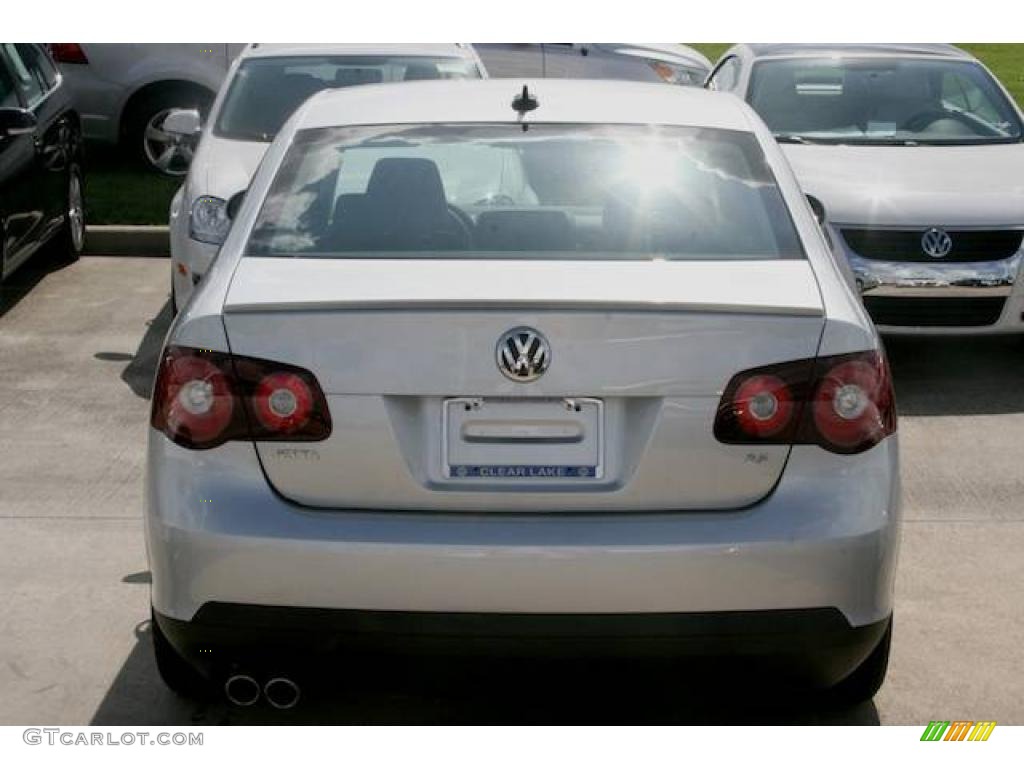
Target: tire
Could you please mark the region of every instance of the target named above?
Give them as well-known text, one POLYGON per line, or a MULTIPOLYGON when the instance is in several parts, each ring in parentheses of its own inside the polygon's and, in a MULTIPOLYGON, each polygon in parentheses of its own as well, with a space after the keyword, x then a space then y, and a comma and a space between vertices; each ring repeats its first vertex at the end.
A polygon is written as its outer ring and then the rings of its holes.
POLYGON ((164 684, 177 695, 192 699, 203 699, 209 696, 211 688, 210 683, 177 652, 167 639, 151 611, 151 628, 153 647, 157 669, 164 684))
POLYGON ((194 150, 191 140, 175 138, 161 131, 163 120, 171 110, 195 108, 205 117, 212 101, 212 95, 200 88, 179 87, 165 88, 144 96, 132 106, 125 122, 125 140, 138 163, 150 170, 172 177, 185 176, 194 150))
POLYGON ((64 222, 54 245, 54 259, 60 263, 71 263, 78 260, 84 249, 86 233, 86 219, 83 175, 80 166, 74 162, 69 169, 65 194, 64 213, 64 222))
POLYGON ((890 654, 893 626, 891 618, 883 636, 876 647, 860 666, 827 693, 828 702, 836 706, 853 706, 869 700, 877 693, 885 680, 890 654))

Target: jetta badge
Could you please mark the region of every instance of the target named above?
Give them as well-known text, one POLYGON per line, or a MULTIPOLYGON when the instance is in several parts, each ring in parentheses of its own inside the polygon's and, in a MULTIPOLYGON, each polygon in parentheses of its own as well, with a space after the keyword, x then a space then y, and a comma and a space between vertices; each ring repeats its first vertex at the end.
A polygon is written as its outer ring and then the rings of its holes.
POLYGON ((548 342, 540 332, 528 327, 519 327, 508 331, 501 336, 496 347, 496 359, 498 367, 507 378, 519 382, 529 382, 537 379, 550 367, 551 353, 548 342))
POLYGON ((936 259, 943 258, 949 254, 953 246, 953 241, 949 234, 944 230, 937 228, 930 228, 922 236, 921 243, 924 253, 931 257, 936 259))

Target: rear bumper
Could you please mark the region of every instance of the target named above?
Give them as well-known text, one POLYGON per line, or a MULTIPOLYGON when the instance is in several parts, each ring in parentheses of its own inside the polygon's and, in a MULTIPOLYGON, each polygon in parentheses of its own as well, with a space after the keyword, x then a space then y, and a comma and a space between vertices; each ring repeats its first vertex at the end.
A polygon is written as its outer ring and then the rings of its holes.
POLYGON ((610 614, 552 615, 357 611, 207 603, 191 621, 181 621, 156 613, 155 619, 173 647, 208 677, 219 678, 231 667, 288 669, 294 674, 334 661, 339 662, 364 654, 578 658, 622 657, 726 659, 731 671, 780 672, 791 682, 820 686, 832 686, 853 671, 877 645, 888 626, 889 618, 860 627, 852 627, 837 609, 826 609, 660 614, 610 614))
POLYGON ((546 514, 489 514, 311 510, 283 500, 270 490, 251 444, 236 442, 197 454, 177 446, 151 429, 146 499, 147 543, 153 577, 153 609, 167 617, 190 622, 208 602, 366 611, 511 614, 666 614, 834 608, 854 627, 875 623, 890 615, 900 518, 897 443, 893 437, 859 456, 838 456, 813 446, 795 446, 778 487, 755 506, 727 512, 546 514))

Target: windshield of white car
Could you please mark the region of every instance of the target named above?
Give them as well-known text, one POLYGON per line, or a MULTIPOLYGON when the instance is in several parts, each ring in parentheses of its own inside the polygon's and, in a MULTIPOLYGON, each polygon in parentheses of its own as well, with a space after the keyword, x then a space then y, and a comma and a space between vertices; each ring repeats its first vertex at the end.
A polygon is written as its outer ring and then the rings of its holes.
POLYGON ((663 259, 795 259, 804 255, 789 212, 760 146, 753 133, 715 129, 641 125, 451 124, 371 126, 304 130, 297 135, 271 185, 248 242, 246 255, 336 258, 451 258, 624 260, 663 259))
POLYGON ((248 59, 240 65, 229 87, 214 128, 214 133, 224 138, 270 142, 296 108, 312 95, 322 90, 358 85, 436 79, 463 79, 481 77, 474 61, 454 57, 345 55, 341 56, 261 57, 248 59))
POLYGON ((758 61, 753 67, 747 99, 777 137, 784 143, 826 143, 916 145, 950 145, 1018 142, 1023 138, 1019 115, 987 70, 974 62, 939 58, 879 57, 838 57, 834 58, 796 58, 758 61))

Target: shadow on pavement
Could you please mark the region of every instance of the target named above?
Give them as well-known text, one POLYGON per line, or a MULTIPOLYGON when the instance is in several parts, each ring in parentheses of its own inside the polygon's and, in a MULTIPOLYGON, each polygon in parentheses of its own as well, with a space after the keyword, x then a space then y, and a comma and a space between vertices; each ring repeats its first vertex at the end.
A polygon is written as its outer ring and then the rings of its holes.
POLYGON ((170 300, 168 299, 155 317, 147 321, 147 328, 134 355, 115 352, 98 352, 93 356, 98 360, 106 362, 129 361, 121 374, 121 378, 138 397, 148 400, 151 395, 152 387, 160 352, 164 339, 172 321, 170 300))
POLYGON ((886 337, 885 344, 894 376, 898 410, 901 415, 914 416, 1001 414, 1024 412, 1024 398, 1021 393, 1024 382, 1024 337, 1014 335, 997 337, 886 337))
POLYGON ((151 648, 151 637, 148 619, 134 628, 136 643, 93 716, 90 725, 165 725, 212 724, 202 720, 202 712, 193 704, 177 697, 165 687, 161 685, 151 648))
POLYGON ((48 249, 34 254, 27 262, 6 278, 0 286, 0 317, 2 317, 19 303, 40 282, 49 274, 71 266, 72 262, 60 260, 53 256, 48 249))
POLYGON ((347 668, 325 671, 314 691, 304 687, 301 702, 292 710, 278 711, 263 703, 247 708, 235 708, 219 696, 208 704, 176 698, 160 681, 152 654, 149 621, 136 626, 136 643, 91 720, 91 726, 169 725, 464 724, 777 724, 878 725, 879 717, 873 701, 839 711, 768 697, 745 685, 704 681, 694 684, 693 670, 666 662, 643 661, 557 662, 548 660, 360 659, 347 668))

